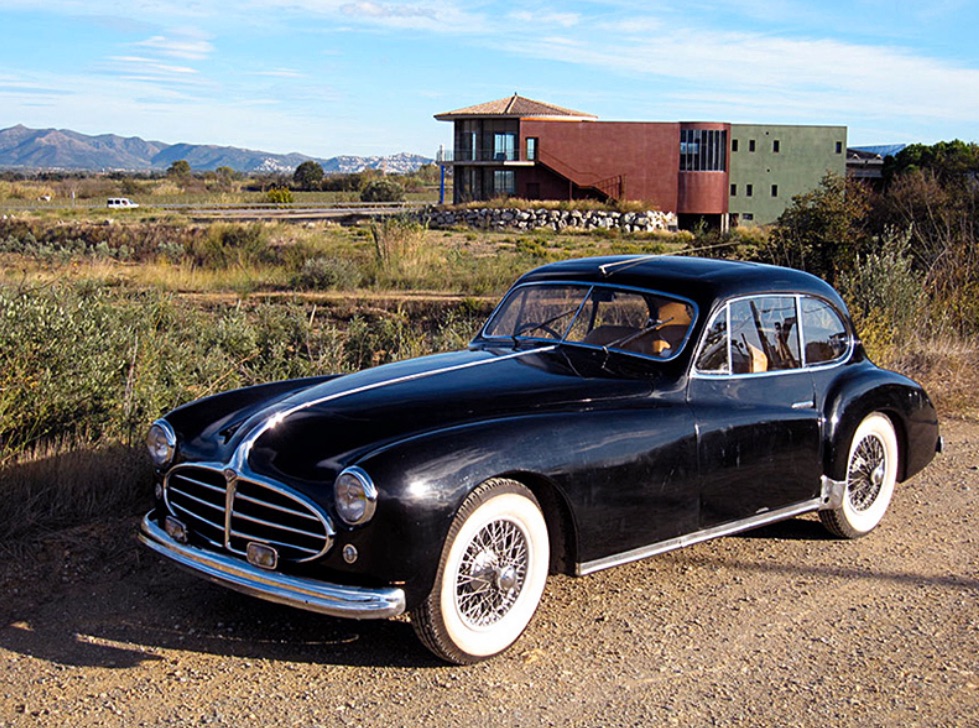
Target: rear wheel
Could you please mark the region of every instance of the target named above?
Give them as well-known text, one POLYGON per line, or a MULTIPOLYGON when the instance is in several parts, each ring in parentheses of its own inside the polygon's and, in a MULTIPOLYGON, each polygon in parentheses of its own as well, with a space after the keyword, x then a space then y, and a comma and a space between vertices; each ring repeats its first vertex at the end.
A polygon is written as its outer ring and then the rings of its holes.
POLYGON ((432 592, 412 614, 412 623, 416 633, 427 648, 442 659, 459 664, 473 663, 502 652, 517 640, 533 617, 542 595, 549 567, 549 546, 547 528, 537 500, 527 488, 513 480, 493 479, 481 485, 466 499, 451 525, 441 556, 437 578, 432 592))
POLYGON ((820 518, 825 527, 835 535, 845 538, 858 538, 868 533, 878 525, 887 510, 895 487, 898 465, 898 445, 893 423, 882 413, 872 413, 861 422, 853 436, 849 451, 845 492, 842 504, 838 508, 820 511, 820 518))

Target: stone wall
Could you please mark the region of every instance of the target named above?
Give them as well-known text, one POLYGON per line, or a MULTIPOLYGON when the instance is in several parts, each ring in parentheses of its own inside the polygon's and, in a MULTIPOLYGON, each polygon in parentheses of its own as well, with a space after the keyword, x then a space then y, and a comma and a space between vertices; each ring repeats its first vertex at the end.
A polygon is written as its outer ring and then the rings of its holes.
POLYGON ((422 212, 422 218, 431 228, 447 228, 462 226, 478 229, 527 231, 543 228, 560 231, 571 227, 584 230, 609 229, 618 229, 625 232, 677 231, 677 219, 674 213, 654 211, 621 213, 617 211, 595 210, 569 210, 547 209, 526 210, 513 208, 479 208, 454 210, 430 208, 422 212))

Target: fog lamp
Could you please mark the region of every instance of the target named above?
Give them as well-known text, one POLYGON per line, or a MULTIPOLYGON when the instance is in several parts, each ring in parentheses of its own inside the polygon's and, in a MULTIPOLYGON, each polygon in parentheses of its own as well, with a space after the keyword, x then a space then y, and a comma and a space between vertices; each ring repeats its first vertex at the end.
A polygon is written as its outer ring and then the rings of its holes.
POLYGON ((341 472, 334 483, 334 491, 337 513, 343 521, 350 525, 360 525, 369 521, 373 516, 376 508, 377 490, 368 474, 359 467, 350 467, 341 472))
POLYGON ((157 420, 149 429, 146 440, 147 447, 154 465, 158 468, 166 468, 172 461, 176 451, 176 436, 171 426, 164 420, 157 420))

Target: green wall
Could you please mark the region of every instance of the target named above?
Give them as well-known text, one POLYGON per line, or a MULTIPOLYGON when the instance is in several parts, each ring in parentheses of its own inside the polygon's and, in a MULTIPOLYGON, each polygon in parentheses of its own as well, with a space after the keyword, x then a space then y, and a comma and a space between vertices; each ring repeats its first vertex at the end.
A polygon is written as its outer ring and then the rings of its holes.
POLYGON ((846 169, 846 126, 815 126, 731 124, 731 137, 729 208, 732 218, 737 215, 739 225, 760 225, 774 222, 791 203, 793 196, 815 189, 828 171, 844 177, 846 169), (755 151, 750 151, 753 140, 755 151))

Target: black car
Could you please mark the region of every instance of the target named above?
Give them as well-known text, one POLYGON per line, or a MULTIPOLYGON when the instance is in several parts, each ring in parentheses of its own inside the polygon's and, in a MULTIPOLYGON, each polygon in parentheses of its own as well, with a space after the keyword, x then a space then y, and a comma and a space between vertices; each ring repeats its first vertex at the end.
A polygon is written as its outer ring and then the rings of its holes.
POLYGON ((550 571, 579 575, 817 510, 828 530, 845 539, 865 535, 881 521, 897 483, 922 470, 941 446, 935 409, 919 384, 868 361, 840 296, 825 282, 802 272, 770 266, 670 256, 635 256, 572 260, 539 267, 518 280, 467 350, 399 362, 347 375, 285 381, 226 392, 178 408, 153 424, 147 441, 157 469, 156 505, 143 521, 140 538, 150 548, 203 577, 254 596, 334 616, 360 619, 389 617, 408 611, 418 636, 439 658, 458 663, 471 663, 506 650, 531 622, 550 571))

